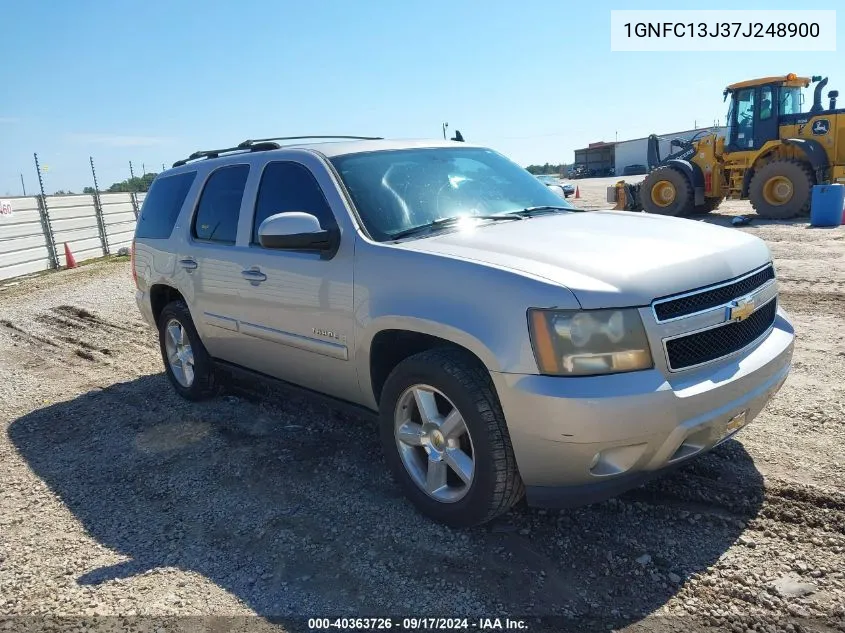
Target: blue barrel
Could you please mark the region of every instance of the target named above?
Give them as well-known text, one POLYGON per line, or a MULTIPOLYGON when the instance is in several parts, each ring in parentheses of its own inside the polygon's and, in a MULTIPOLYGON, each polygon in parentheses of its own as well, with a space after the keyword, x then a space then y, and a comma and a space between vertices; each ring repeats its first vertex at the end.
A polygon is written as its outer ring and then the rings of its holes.
POLYGON ((845 209, 845 184, 830 184, 814 186, 812 192, 810 225, 820 227, 841 226, 845 209))

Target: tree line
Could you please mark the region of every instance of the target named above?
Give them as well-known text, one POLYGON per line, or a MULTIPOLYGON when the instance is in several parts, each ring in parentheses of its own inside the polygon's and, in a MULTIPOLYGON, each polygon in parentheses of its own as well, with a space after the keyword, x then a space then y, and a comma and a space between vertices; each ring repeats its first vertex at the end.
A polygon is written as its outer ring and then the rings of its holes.
MULTIPOLYGON (((140 193, 148 191, 157 173, 147 173, 142 176, 138 176, 111 184, 107 189, 100 189, 100 193, 122 193, 129 192, 140 193)), ((54 192, 54 195, 75 195, 73 191, 60 189, 54 192)), ((87 186, 82 189, 82 194, 95 194, 95 187, 87 186)))
POLYGON ((530 165, 525 169, 535 175, 549 174, 564 175, 567 173, 571 165, 563 163, 564 164, 554 164, 546 163, 542 165, 530 165))
MULTIPOLYGON (((104 190, 101 190, 101 193, 121 193, 130 192, 139 193, 148 191, 153 181, 158 174, 151 172, 143 175, 134 177, 118 182, 114 183, 104 190)), ((96 192, 93 187, 85 187, 83 193, 88 194, 92 194, 96 192)))

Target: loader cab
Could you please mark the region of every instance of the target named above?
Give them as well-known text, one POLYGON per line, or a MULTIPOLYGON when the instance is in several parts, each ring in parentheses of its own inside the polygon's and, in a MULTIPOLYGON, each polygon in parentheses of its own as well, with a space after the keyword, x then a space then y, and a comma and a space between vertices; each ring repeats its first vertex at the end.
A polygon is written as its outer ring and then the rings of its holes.
POLYGON ((740 88, 730 93, 731 99, 727 118, 728 126, 728 137, 727 150, 732 151, 758 150, 768 141, 779 139, 778 121, 781 114, 800 112, 800 89, 783 88, 776 84, 767 84, 740 88), (798 95, 793 94, 792 90, 798 90, 798 95), (797 102, 799 110, 795 110, 797 102))
POLYGON ((809 79, 789 75, 782 77, 773 77, 734 84, 725 90, 725 98, 731 97, 727 118, 728 132, 725 146, 728 151, 744 151, 760 149, 765 143, 779 138, 779 125, 782 117, 800 114, 802 110, 803 99, 802 88, 809 84, 809 79))

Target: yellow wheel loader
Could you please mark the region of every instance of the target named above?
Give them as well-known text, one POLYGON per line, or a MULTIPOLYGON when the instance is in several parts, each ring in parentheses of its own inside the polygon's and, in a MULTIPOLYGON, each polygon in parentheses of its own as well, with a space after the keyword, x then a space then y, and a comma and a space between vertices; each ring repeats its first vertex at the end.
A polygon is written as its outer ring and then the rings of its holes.
POLYGON ((607 199, 615 208, 676 216, 710 213, 725 199, 749 199, 757 214, 768 219, 785 219, 808 213, 812 187, 817 184, 845 183, 845 109, 836 109, 837 91, 828 92, 829 103, 826 109, 822 103, 822 91, 829 80, 816 76, 809 78, 790 74, 740 82, 728 86, 724 92, 725 99, 730 98, 726 136, 703 132, 689 140, 671 140, 673 152, 662 159, 659 154, 659 138, 653 134, 649 139, 648 152, 649 173, 641 183, 634 184, 621 181, 608 188, 607 199), (802 88, 808 87, 815 82, 813 103, 807 112, 802 112, 802 88))

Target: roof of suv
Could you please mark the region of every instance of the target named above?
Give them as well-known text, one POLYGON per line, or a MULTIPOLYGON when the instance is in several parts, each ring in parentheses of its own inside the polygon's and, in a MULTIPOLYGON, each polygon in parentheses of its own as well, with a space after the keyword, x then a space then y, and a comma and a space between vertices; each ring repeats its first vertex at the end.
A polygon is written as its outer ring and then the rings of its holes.
POLYGON ((276 152, 293 149, 306 150, 318 153, 327 158, 333 158, 338 156, 379 151, 386 151, 421 148, 460 147, 479 147, 479 146, 457 141, 433 139, 357 139, 355 140, 345 140, 310 142, 283 144, 279 147, 266 147, 269 143, 253 142, 257 148, 250 152, 248 145, 241 150, 237 148, 231 148, 224 150, 211 150, 206 153, 220 152, 221 156, 202 156, 200 152, 186 159, 174 163, 173 168, 180 169, 194 165, 208 164, 207 161, 222 161, 227 158, 241 157, 251 153, 267 154, 271 156, 276 152))

